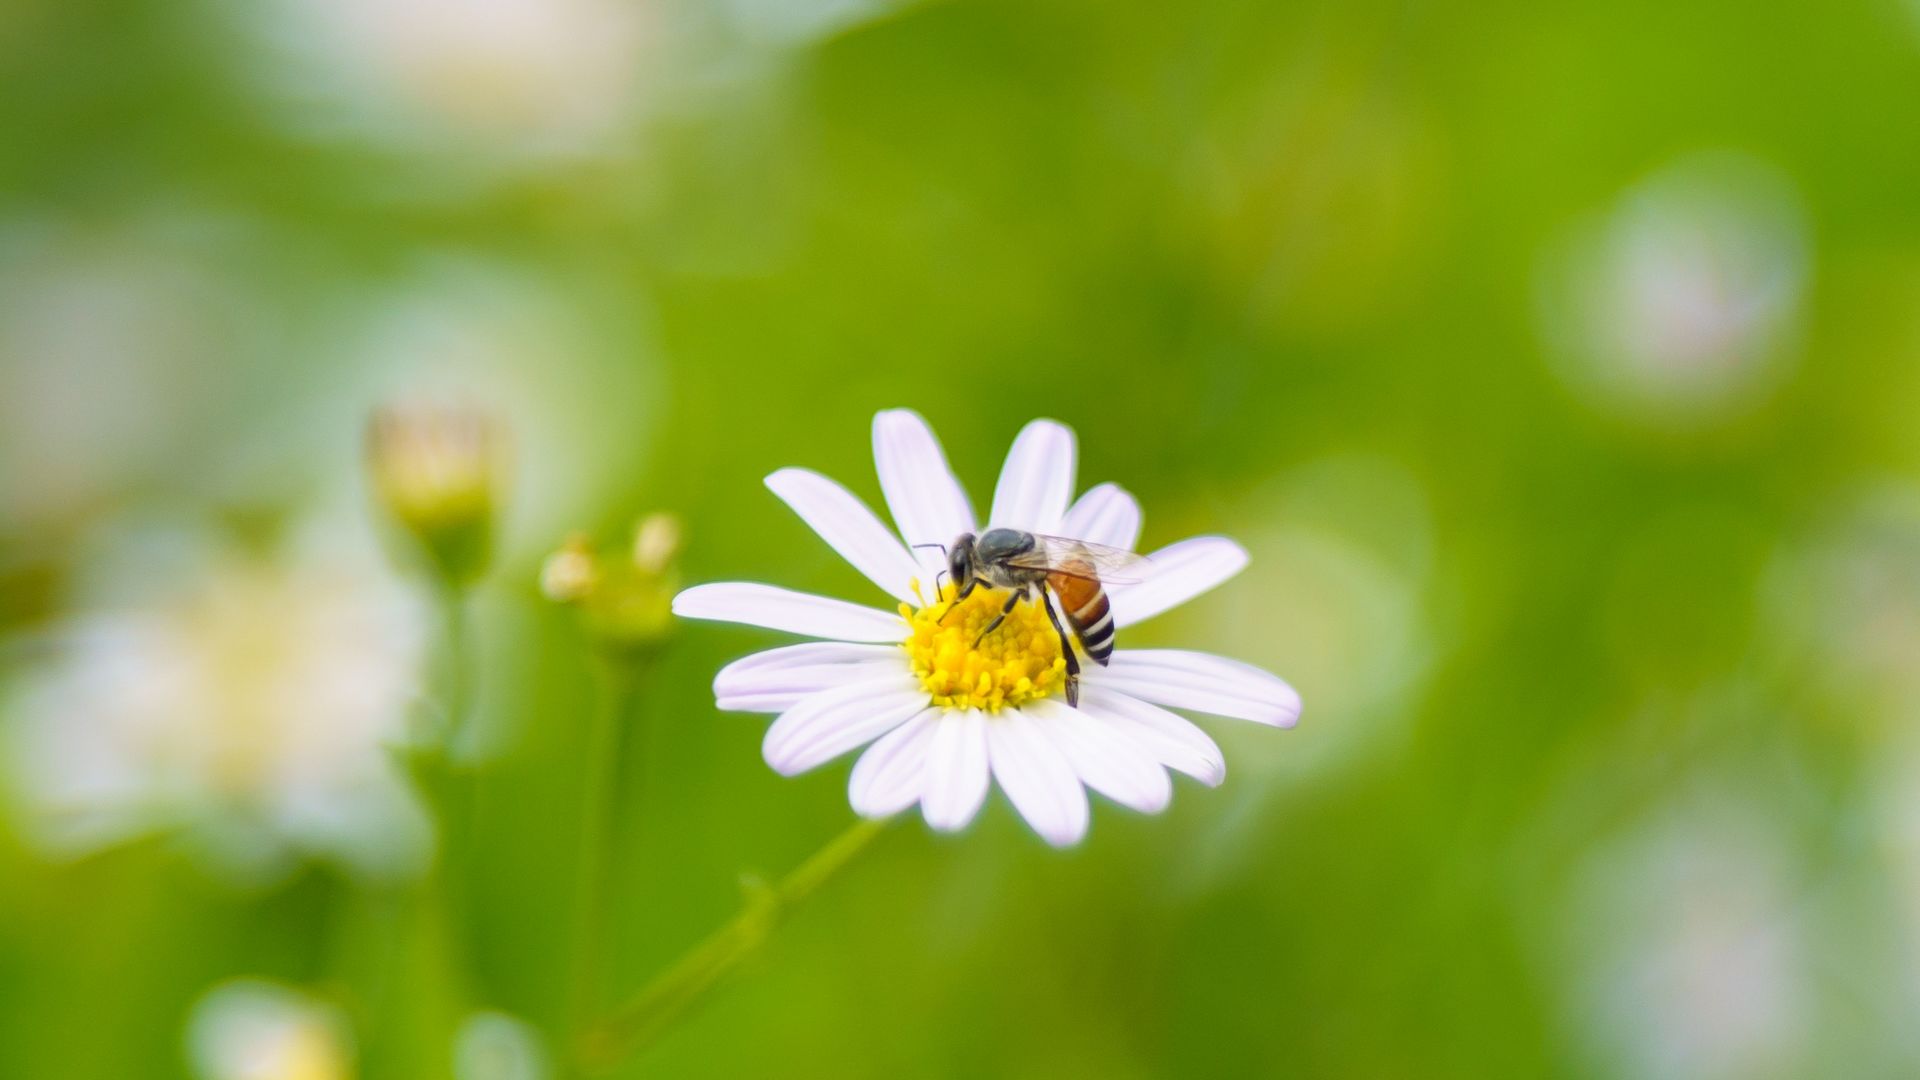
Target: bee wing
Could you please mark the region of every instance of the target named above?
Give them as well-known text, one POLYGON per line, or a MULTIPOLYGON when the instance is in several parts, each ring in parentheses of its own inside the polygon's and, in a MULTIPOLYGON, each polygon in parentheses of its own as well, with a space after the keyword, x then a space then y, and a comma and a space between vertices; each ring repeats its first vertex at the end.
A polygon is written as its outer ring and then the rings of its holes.
POLYGON ((1034 534, 1037 542, 1035 549, 1006 560, 1011 566, 1096 580, 1109 584, 1133 584, 1139 581, 1148 562, 1145 557, 1125 550, 1066 537, 1034 534))

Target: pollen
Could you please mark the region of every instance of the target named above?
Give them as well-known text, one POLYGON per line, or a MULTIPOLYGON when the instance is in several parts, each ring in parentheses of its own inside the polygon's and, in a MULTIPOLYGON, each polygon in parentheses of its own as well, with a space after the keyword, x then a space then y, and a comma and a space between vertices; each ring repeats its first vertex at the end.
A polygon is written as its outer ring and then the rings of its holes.
POLYGON ((912 628, 905 644, 913 670, 935 705, 956 708, 976 708, 994 712, 1058 693, 1066 686, 1066 665, 1059 636, 1040 602, 1024 597, 992 633, 981 636, 1007 602, 1006 591, 979 587, 965 600, 955 603, 956 587, 949 582, 935 601, 917 609, 902 603, 900 612, 912 628))

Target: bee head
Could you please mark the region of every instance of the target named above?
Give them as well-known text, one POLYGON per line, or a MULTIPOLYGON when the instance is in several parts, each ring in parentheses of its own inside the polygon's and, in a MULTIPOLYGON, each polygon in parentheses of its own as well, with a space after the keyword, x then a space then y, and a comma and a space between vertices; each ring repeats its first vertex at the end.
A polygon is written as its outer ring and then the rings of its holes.
POLYGON ((969 589, 974 579, 975 535, 969 532, 963 534, 953 542, 948 552, 948 570, 957 588, 963 593, 969 589))

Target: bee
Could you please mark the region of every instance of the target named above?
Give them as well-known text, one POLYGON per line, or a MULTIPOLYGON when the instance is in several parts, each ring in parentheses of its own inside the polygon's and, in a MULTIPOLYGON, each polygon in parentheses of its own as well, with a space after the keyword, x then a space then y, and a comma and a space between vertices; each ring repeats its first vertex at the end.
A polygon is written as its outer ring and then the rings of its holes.
POLYGON ((978 536, 965 532, 947 549, 948 570, 957 588, 956 605, 981 584, 1012 591, 998 615, 976 639, 975 645, 997 629, 1023 597, 1037 596, 1059 636, 1067 671, 1066 694, 1069 704, 1077 708, 1080 665, 1072 644, 1075 638, 1092 661, 1106 667, 1113 651, 1115 629, 1104 583, 1121 584, 1139 580, 1117 574, 1137 568, 1147 560, 1133 553, 1085 541, 996 527, 978 536), (1060 600, 1057 612, 1053 598, 1060 600))

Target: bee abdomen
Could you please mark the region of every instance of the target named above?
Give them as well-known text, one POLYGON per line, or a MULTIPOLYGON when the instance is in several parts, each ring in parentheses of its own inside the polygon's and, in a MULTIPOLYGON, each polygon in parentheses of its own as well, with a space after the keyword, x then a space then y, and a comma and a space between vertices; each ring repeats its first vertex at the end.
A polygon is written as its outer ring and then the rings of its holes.
POLYGON ((1092 594, 1078 607, 1068 613, 1068 617, 1087 655, 1102 666, 1106 666, 1113 651, 1115 631, 1110 605, 1104 589, 1096 587, 1092 594))

